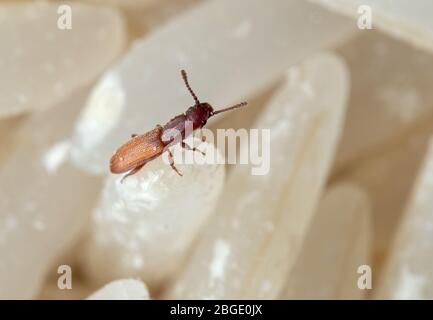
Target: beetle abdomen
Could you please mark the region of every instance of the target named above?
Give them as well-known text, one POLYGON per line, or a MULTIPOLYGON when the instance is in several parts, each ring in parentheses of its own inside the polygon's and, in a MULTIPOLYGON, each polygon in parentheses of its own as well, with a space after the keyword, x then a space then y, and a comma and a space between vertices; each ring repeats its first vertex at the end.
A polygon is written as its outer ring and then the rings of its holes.
POLYGON ((161 140, 162 128, 159 126, 154 129, 142 135, 136 136, 121 146, 110 159, 110 171, 113 173, 122 173, 130 170, 137 166, 149 161, 160 155, 164 150, 164 145, 161 140))

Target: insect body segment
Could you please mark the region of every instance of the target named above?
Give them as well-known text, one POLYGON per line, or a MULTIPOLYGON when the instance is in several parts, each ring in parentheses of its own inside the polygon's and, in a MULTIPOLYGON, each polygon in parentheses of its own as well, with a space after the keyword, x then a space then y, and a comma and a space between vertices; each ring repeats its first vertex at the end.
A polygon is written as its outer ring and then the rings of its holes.
POLYGON ((156 158, 166 151, 169 153, 170 166, 181 176, 181 174, 174 165, 173 156, 169 149, 170 146, 180 143, 183 148, 195 151, 200 151, 187 145, 183 140, 195 130, 202 128, 210 117, 219 113, 235 109, 246 105, 247 103, 243 102, 222 110, 214 111, 211 105, 207 102, 201 103, 190 86, 188 80, 186 72, 182 69, 181 74, 187 88, 195 101, 195 105, 188 108, 186 112, 173 118, 163 126, 158 125, 153 129, 142 135, 131 134, 132 139, 127 142, 120 147, 111 158, 110 163, 110 171, 116 174, 130 171, 122 178, 121 182, 128 176, 132 175, 139 171, 146 163, 156 158), (189 121, 192 125, 192 130, 187 130, 186 126, 189 121))
POLYGON ((187 137, 185 136, 186 130, 186 123, 187 119, 185 115, 181 114, 172 119, 166 124, 164 125, 162 134, 161 139, 164 143, 172 145, 180 142, 187 137))

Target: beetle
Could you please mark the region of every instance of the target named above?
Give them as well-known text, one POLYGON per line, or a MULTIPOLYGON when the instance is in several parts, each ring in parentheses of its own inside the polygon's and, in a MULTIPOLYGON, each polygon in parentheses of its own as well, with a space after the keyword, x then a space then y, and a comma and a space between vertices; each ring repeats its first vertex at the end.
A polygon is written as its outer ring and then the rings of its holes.
POLYGON ((164 126, 158 125, 153 129, 141 135, 136 134, 132 134, 130 140, 118 148, 110 160, 110 169, 111 173, 118 174, 128 172, 121 180, 121 183, 127 177, 136 173, 147 163, 159 157, 163 152, 167 151, 170 165, 173 170, 180 176, 182 175, 175 166, 172 153, 168 148, 174 145, 180 143, 182 147, 188 150, 197 151, 204 153, 195 148, 192 148, 183 141, 188 136, 194 131, 201 128, 206 125, 208 119, 217 114, 245 106, 248 102, 241 102, 230 107, 215 111, 209 103, 205 102, 200 102, 196 95, 190 86, 186 71, 181 69, 181 75, 187 89, 194 100, 195 104, 188 108, 186 112, 175 117, 168 121, 164 126), (189 120, 192 125, 192 130, 186 131, 186 124, 189 120))

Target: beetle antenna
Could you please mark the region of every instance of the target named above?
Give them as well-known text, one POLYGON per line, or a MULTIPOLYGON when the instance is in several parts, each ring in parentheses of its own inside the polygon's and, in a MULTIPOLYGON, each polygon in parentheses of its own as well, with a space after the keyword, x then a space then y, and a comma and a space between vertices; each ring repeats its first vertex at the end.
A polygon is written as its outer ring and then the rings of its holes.
POLYGON ((197 97, 192 89, 189 84, 187 74, 185 70, 181 70, 181 74, 185 84, 188 90, 192 96, 196 104, 196 105, 200 104, 200 103, 197 97))
POLYGON ((247 102, 242 102, 240 103, 239 103, 230 107, 219 110, 212 112, 212 116, 220 113, 235 109, 242 107, 247 105, 247 102))

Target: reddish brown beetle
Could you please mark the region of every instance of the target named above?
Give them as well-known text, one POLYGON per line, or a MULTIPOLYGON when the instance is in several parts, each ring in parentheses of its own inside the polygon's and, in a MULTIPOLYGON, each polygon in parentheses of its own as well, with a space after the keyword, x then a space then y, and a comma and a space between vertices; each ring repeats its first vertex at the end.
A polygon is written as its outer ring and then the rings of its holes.
POLYGON ((215 111, 209 103, 201 103, 189 85, 186 72, 181 69, 181 75, 188 90, 195 101, 195 105, 188 108, 186 112, 175 117, 168 122, 163 126, 158 125, 152 130, 142 135, 133 134, 131 139, 120 147, 111 158, 110 163, 110 172, 117 174, 129 171, 121 180, 122 181, 127 177, 136 173, 147 163, 160 156, 166 150, 169 154, 170 165, 181 177, 182 175, 174 165, 173 156, 169 147, 181 142, 182 147, 189 150, 200 151, 187 145, 183 140, 195 130, 203 127, 209 118, 219 113, 244 106, 248 103, 243 102, 221 110, 215 111), (192 128, 191 132, 186 132, 186 121, 192 122, 192 128))

